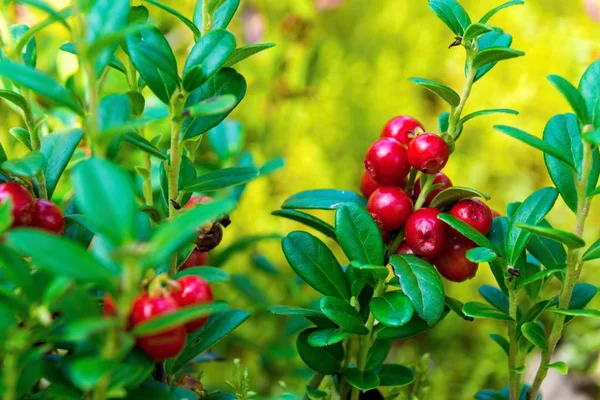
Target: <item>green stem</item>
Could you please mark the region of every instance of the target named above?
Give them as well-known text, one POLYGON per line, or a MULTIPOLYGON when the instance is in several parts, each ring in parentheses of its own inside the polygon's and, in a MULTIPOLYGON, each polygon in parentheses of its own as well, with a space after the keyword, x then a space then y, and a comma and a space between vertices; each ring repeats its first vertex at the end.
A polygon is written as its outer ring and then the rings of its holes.
MULTIPOLYGON (((582 236, 584 232, 585 224, 589 211, 590 203, 587 193, 587 189, 589 178, 592 168, 592 147, 584 141, 583 170, 581 178, 577 184, 577 198, 578 196, 576 221, 574 233, 578 236, 582 236)), ((528 394, 528 399, 536 399, 542 383, 546 376, 548 371, 547 365, 551 362, 552 356, 561 337, 565 322, 566 316, 558 313, 555 317, 551 332, 548 338, 548 345, 547 349, 543 351, 541 361, 530 390, 528 394)), ((558 307, 562 309, 568 309, 569 307, 574 287, 579 277, 584 261, 580 258, 580 249, 569 249, 567 255, 567 262, 565 279, 561 288, 558 307)), ((592 127, 586 126, 583 131, 583 133, 591 131, 592 127)))
POLYGON ((509 294, 509 314, 513 321, 509 322, 508 326, 509 348, 509 396, 510 400, 518 400, 520 391, 520 376, 516 369, 519 367, 518 362, 517 317, 517 307, 516 290, 514 286, 514 282, 510 282, 507 280, 506 284, 509 294))
POLYGON ((20 375, 18 367, 18 355, 11 351, 6 354, 3 360, 3 381, 4 387, 3 400, 17 400, 17 387, 19 375, 20 375))
POLYGON ((470 95, 474 81, 476 72, 472 66, 472 58, 474 51, 467 47, 466 75, 466 79, 460 98, 459 104, 455 107, 453 107, 450 113, 449 120, 448 133, 452 140, 456 140, 460 134, 459 124, 461 116, 467 101, 470 95))
POLYGON ((435 178, 435 175, 422 174, 421 183, 421 191, 415 203, 414 208, 416 210, 421 209, 424 204, 428 196, 432 190, 433 182, 435 178))

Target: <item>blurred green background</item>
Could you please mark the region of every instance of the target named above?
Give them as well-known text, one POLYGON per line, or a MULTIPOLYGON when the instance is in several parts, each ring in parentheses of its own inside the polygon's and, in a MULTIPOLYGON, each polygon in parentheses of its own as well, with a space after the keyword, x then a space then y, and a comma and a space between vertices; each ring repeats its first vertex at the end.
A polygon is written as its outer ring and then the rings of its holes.
MULTIPOLYGON (((443 82, 459 91, 463 82, 464 51, 460 48, 447 49, 453 35, 432 13, 425 0, 242 0, 241 8, 230 29, 235 32, 239 43, 275 42, 278 46, 236 66, 248 79, 248 95, 232 116, 244 126, 245 146, 259 163, 275 156, 284 156, 287 166, 269 178, 250 183, 226 233, 223 248, 241 238, 270 232, 284 234, 301 226, 269 215, 291 194, 305 189, 330 188, 357 190, 365 151, 388 119, 405 113, 420 119, 428 130, 437 130, 437 117, 447 105, 407 79, 416 76, 443 82)), ((542 154, 492 130, 492 125, 500 123, 516 126, 540 136, 547 120, 555 114, 569 111, 567 103, 545 78, 550 74, 559 74, 576 83, 587 65, 600 56, 599 28, 593 8, 595 1, 573 0, 528 0, 526 5, 504 10, 490 22, 514 36, 513 48, 524 50, 527 56, 500 64, 475 86, 465 112, 501 107, 518 109, 521 116, 489 116, 469 122, 445 171, 456 184, 474 187, 492 196, 491 205, 502 212, 509 202, 523 200, 532 190, 551 184, 545 170, 542 154)), ((253 317, 230 339, 213 349, 229 360, 205 367, 204 385, 222 387, 231 374, 231 359, 237 357, 249 368, 251 388, 265 396, 277 396, 285 392, 302 393, 307 374, 294 352, 295 331, 287 319, 271 316, 265 311, 269 304, 308 302, 316 294, 306 287, 289 295, 288 289, 294 277, 281 252, 278 240, 264 241, 227 261, 225 269, 250 278, 255 286, 220 284, 215 291, 238 307, 253 311, 253 317), (249 256, 255 252, 265 254, 279 273, 270 274, 253 267, 249 256)), ((451 314, 433 330, 419 337, 396 343, 390 361, 415 364, 425 352, 430 353, 430 399, 467 399, 482 387, 500 388, 507 382, 504 353, 487 336, 501 327, 491 320, 468 323, 451 314)), ((595 359, 600 348, 595 335, 581 336, 585 332, 595 332, 600 324, 587 318, 570 324, 566 336, 577 339, 570 358, 573 373, 585 373, 600 383, 595 359)), ((65 79, 73 70, 73 58, 56 50, 67 39, 67 32, 57 26, 37 39, 42 69, 52 70, 65 79)), ((148 4, 152 18, 169 39, 180 58, 193 42, 190 33, 179 21, 148 4)), ((462 284, 446 284, 448 294, 463 301, 478 300, 477 287, 494 282, 487 265, 481 265, 477 278, 462 284)), ((566 206, 561 202, 549 217, 553 225, 570 230, 574 222, 566 206)), ((474 20, 502 1, 461 0, 474 20)), ((592 211, 586 237, 591 240, 598 236, 600 207, 592 211)), ((163 1, 191 17, 194 0, 163 1)), ((6 109, 0 115, 7 120, 1 141, 9 148, 7 128, 16 124, 6 109)), ((583 278, 599 283, 594 266, 589 266, 583 278)), ((122 83, 115 77, 110 90, 122 90, 122 83)), ((37 17, 22 12, 19 18, 24 22, 37 17)), ((208 143, 202 142, 204 154, 211 159, 208 143)), ((57 8, 67 1, 52 1, 57 8)))

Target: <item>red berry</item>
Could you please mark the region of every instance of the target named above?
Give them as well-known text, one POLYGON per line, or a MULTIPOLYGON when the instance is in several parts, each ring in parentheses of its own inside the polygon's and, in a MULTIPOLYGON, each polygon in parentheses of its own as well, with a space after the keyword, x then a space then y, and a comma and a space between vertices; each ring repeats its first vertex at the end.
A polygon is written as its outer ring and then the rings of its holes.
POLYGON ((434 256, 440 253, 444 249, 448 235, 447 230, 447 225, 436 217, 442 212, 435 208, 423 208, 414 212, 408 219, 405 226, 405 239, 408 246, 413 250, 414 254, 421 256, 428 257, 434 256))
POLYGON ((194 207, 197 205, 201 204, 205 204, 211 201, 212 199, 208 196, 200 195, 196 195, 198 196, 192 196, 185 205, 184 208, 189 209, 194 207))
POLYGON ((197 249, 194 249, 189 256, 185 262, 180 266, 180 270, 184 270, 188 268, 195 267, 203 266, 207 265, 208 261, 208 252, 203 252, 197 249))
POLYGON ((380 187, 378 183, 373 180, 367 171, 363 171, 360 182, 360 190, 363 195, 365 198, 369 198, 374 191, 376 190, 380 187))
POLYGON ((409 162, 411 166, 422 172, 429 174, 435 174, 441 171, 446 164, 449 158, 449 148, 447 143, 438 135, 430 133, 426 133, 418 136, 410 142, 407 152, 409 162))
MULTIPOLYGON (((181 308, 182 307, 205 304, 213 302, 213 294, 211 288, 205 280, 197 276, 185 276, 177 280, 177 282, 180 286, 180 290, 174 289, 171 291, 171 295, 181 308)), ((208 317, 202 317, 202 318, 189 322, 185 325, 185 329, 190 333, 196 331, 206 323, 208 317)))
POLYGON ((412 136, 417 129, 424 131, 422 124, 414 118, 407 116, 397 116, 386 123, 381 133, 381 137, 388 137, 396 140, 405 145, 409 144, 413 138, 412 136))
POLYGON ((489 207, 481 201, 477 199, 466 199, 458 202, 454 205, 450 211, 450 215, 451 215, 465 222, 477 230, 484 235, 488 234, 492 226, 493 220, 492 213, 489 207))
POLYGON ((52 233, 60 234, 64 231, 65 223, 64 218, 61 211, 56 204, 49 200, 37 199, 34 204, 33 216, 30 225, 52 233))
MULTIPOLYGON (((437 173, 433 181, 433 185, 440 184, 442 185, 429 193, 424 204, 427 207, 439 193, 447 188, 452 187, 452 183, 450 179, 445 174, 441 173, 437 173)), ((418 198, 418 197, 421 192, 420 180, 416 180, 414 187, 414 199, 418 198)))
POLYGON ((494 218, 502 217, 501 216, 501 214, 496 211, 497 210, 492 209, 491 211, 493 219, 494 218))
POLYGON ((375 142, 368 150, 364 163, 367 170, 375 182, 381 185, 396 186, 400 186, 410 171, 410 166, 407 157, 406 151, 402 144, 393 139, 388 138, 384 138, 375 142))
MULTIPOLYGON (((184 347, 186 339, 186 328, 182 325, 157 333, 138 337, 137 342, 138 346, 147 353, 150 358, 156 362, 165 360, 176 356, 181 352, 184 347)), ((179 308, 178 304, 173 298, 168 296, 162 297, 150 297, 146 294, 143 294, 136 299, 133 308, 131 318, 132 327, 138 325, 156 316, 167 313, 171 313, 175 311, 179 308)))
POLYGON ((25 187, 14 182, 0 183, 0 202, 4 202, 7 198, 11 199, 13 208, 12 209, 13 222, 11 226, 15 227, 28 225, 32 220, 34 208, 34 199, 30 192, 25 187))
POLYGON ((470 261, 466 258, 466 252, 471 249, 477 246, 472 242, 464 237, 454 236, 451 240, 449 245, 438 255, 432 261, 439 273, 447 279, 454 282, 462 282, 475 276, 478 268, 478 264, 470 261))
POLYGON ((112 297, 109 293, 105 293, 103 300, 103 314, 105 317, 109 317, 117 315, 117 312, 116 305, 113 298, 112 297))
POLYGON ((400 254, 404 254, 413 255, 414 253, 413 251, 407 243, 406 241, 403 241, 396 251, 395 254, 400 255, 400 254))
POLYGON ((367 209, 382 230, 392 231, 402 228, 412 212, 413 204, 409 196, 402 190, 396 187, 381 187, 372 194, 367 203, 367 209))

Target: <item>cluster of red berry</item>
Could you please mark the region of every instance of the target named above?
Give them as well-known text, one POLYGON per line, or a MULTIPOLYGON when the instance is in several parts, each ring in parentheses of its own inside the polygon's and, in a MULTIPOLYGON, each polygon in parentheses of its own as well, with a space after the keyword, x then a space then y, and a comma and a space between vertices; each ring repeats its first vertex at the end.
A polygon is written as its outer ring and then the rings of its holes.
MULTIPOLYGON (((431 262, 445 278, 452 281, 461 282, 474 276, 479 265, 466 259, 466 252, 477 245, 436 217, 443 211, 429 206, 437 194, 453 185, 451 180, 441 172, 449 159, 450 151, 449 146, 443 138, 433 133, 426 133, 420 122, 409 116, 400 116, 392 119, 384 127, 380 138, 367 151, 365 162, 366 171, 363 172, 360 185, 361 192, 368 200, 367 209, 379 226, 385 241, 402 234, 404 240, 399 246, 395 254, 414 254, 431 262), (435 176, 433 183, 433 188, 417 210, 414 205, 421 193, 420 179, 416 179, 413 183, 406 180, 411 171, 435 176)), ((486 236, 492 227, 493 216, 491 209, 478 199, 465 199, 453 204, 448 213, 465 222, 486 236)))
POLYGON ((65 224, 63 214, 56 204, 49 200, 35 198, 27 188, 15 182, 0 183, 0 204, 8 199, 12 202, 12 214, 13 220, 12 227, 28 226, 38 228, 56 234, 62 234, 64 230, 65 224))
MULTIPOLYGON (((174 312, 181 308, 209 303, 213 302, 213 293, 208 283, 199 276, 185 276, 175 281, 169 281, 169 291, 161 287, 149 292, 145 291, 135 299, 129 318, 131 328, 157 316, 174 312)), ((187 333, 197 332, 206 322, 208 317, 203 317, 180 326, 175 327, 159 333, 137 337, 137 344, 151 359, 157 362, 176 357, 184 349, 187 333)), ((116 314, 116 307, 110 295, 104 295, 104 312, 108 317, 116 314)))

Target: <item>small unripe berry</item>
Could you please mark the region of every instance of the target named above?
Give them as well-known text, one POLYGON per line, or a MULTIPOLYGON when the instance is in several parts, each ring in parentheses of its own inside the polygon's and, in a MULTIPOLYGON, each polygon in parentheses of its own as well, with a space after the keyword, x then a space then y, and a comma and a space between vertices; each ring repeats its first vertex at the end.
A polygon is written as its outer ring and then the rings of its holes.
POLYGON ((462 282, 475 276, 478 268, 478 264, 470 261, 466 257, 467 250, 477 247, 473 242, 463 237, 458 236, 454 236, 444 250, 433 259, 432 262, 442 276, 451 281, 456 282, 462 282))
POLYGON ((458 202, 454 205, 450 211, 450 215, 451 215, 465 222, 477 230, 484 235, 488 234, 492 226, 493 220, 492 213, 489 207, 481 201, 477 199, 466 199, 458 202))
MULTIPOLYGON (((436 174, 432 184, 433 185, 441 184, 442 186, 439 187, 430 192, 426 199, 424 205, 428 206, 439 193, 447 188, 452 187, 452 183, 449 177, 444 174, 440 172, 436 174)), ((420 180, 416 180, 414 187, 414 198, 417 199, 421 192, 420 180)))
POLYGON ((30 192, 23 186, 14 182, 0 183, 0 204, 10 198, 12 202, 13 227, 29 225, 33 217, 34 205, 34 199, 30 192))
POLYGON ((365 167, 375 182, 381 185, 390 186, 400 186, 410 171, 410 167, 405 148, 396 140, 388 138, 383 138, 374 143, 368 150, 364 163, 365 167))
POLYGON ((435 208, 423 208, 414 212, 408 219, 405 226, 405 239, 407 244, 413 251, 417 255, 427 257, 431 257, 440 253, 444 248, 446 244, 448 233, 448 226, 436 217, 442 212, 435 208))
POLYGON ((381 187, 372 194, 367 203, 367 209, 378 224, 381 229, 388 231, 393 231, 402 228, 412 212, 413 204, 411 198, 402 189, 395 187, 381 187))
POLYGON ((410 142, 407 152, 409 162, 411 166, 422 172, 429 174, 435 174, 441 171, 446 164, 449 158, 449 145, 439 136, 431 133, 427 133, 418 136, 410 142))
POLYGON ((363 196, 368 199, 374 191, 378 189, 380 187, 378 183, 373 180, 367 171, 363 171, 360 182, 360 190, 363 196))
POLYGON ((424 131, 422 124, 414 118, 407 116, 397 116, 386 123, 381 133, 381 137, 388 137, 396 140, 405 145, 408 145, 412 140, 415 135, 416 130, 424 131))
POLYGON ((61 211, 56 204, 49 200, 41 199, 35 199, 34 208, 31 223, 30 221, 30 226, 39 228, 46 231, 57 234, 61 234, 64 231, 65 223, 63 215, 61 211))

